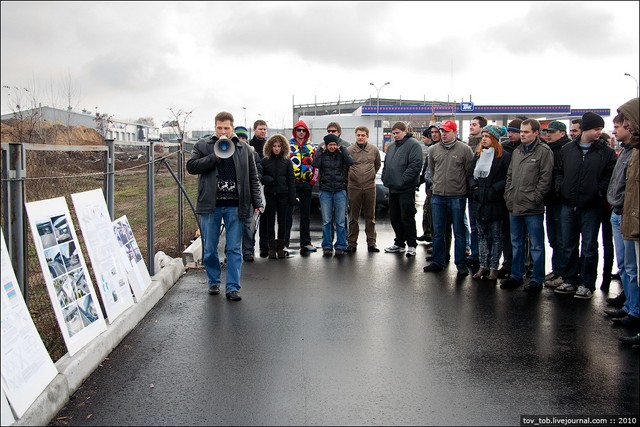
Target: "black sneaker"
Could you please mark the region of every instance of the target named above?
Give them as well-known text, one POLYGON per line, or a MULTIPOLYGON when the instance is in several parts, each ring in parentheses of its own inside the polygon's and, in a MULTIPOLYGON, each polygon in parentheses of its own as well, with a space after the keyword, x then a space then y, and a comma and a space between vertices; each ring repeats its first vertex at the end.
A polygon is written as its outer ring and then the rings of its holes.
POLYGON ((242 299, 240 295, 239 295, 237 291, 231 291, 233 292, 226 293, 226 299, 233 301, 239 301, 242 299))
POLYGON ((264 258, 268 257, 268 248, 266 249, 260 249, 259 256, 262 258, 264 258))
POLYGON ((218 295, 220 292, 220 287, 218 286, 210 286, 208 290, 209 295, 218 295))
POLYGON ((246 262, 254 262, 254 255, 251 254, 243 256, 243 260, 246 262))
POLYGON ((348 253, 352 253, 356 252, 357 248, 358 247, 352 246, 348 246, 345 250, 344 252, 348 253))
POLYGON ((469 269, 466 265, 462 264, 461 264, 457 266, 457 275, 462 277, 470 275, 469 274, 469 269))
POLYGON ((523 283, 521 280, 517 280, 511 277, 508 277, 508 278, 501 281, 500 288, 505 289, 514 289, 522 285, 523 283))
POLYGON ((623 307, 625 302, 626 302, 626 297, 623 291, 620 294, 615 297, 612 297, 606 298, 606 303, 611 306, 619 308, 623 307))
POLYGON ((508 269, 504 267, 503 267, 498 270, 498 278, 501 279, 506 279, 510 277, 510 269, 508 269))
POLYGON ((379 253, 380 251, 380 249, 374 244, 369 246, 368 247, 368 252, 375 253, 379 253))
POLYGON ((544 286, 541 284, 533 281, 529 281, 523 288, 524 293, 525 292, 534 293, 540 292, 544 286))
POLYGON ((434 262, 431 262, 431 263, 423 268, 423 271, 426 272, 439 272, 443 270, 443 267, 438 264, 434 262))

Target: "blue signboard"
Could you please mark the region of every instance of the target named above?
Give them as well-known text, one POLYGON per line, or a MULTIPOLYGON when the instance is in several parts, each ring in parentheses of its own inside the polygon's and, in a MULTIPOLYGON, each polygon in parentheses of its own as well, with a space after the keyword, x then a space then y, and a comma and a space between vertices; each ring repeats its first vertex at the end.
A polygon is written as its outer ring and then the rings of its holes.
POLYGON ((460 110, 466 112, 470 112, 474 111, 474 104, 471 102, 462 102, 460 105, 460 110))

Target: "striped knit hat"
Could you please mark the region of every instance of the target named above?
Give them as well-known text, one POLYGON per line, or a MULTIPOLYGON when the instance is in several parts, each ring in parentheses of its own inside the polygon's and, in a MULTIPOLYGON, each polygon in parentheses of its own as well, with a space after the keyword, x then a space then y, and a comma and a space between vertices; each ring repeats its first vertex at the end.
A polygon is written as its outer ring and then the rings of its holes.
POLYGON ((483 128, 481 132, 486 132, 490 135, 496 139, 496 141, 500 141, 501 137, 506 135, 507 129, 506 131, 506 127, 502 126, 502 127, 494 125, 488 125, 483 128))

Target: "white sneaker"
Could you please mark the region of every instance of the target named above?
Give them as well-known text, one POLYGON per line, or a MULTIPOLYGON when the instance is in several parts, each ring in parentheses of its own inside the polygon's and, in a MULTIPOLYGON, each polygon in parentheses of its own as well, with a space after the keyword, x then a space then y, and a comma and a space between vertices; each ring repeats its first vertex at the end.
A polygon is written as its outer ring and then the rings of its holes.
POLYGON ((409 257, 415 257, 416 255, 416 248, 414 247, 408 247, 406 252, 406 256, 409 257))
POLYGON ((385 252, 390 253, 394 253, 403 252, 405 251, 405 247, 401 247, 394 244, 394 245, 391 246, 384 249, 385 252))

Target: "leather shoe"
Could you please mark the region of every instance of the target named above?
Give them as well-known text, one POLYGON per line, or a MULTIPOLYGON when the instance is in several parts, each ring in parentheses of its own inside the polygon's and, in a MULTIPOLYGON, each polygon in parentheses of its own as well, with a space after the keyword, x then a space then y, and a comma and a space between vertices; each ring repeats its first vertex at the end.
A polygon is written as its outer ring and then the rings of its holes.
POLYGON ((246 262, 253 262, 254 260, 254 255, 247 255, 243 257, 243 260, 246 262))
POLYGON ((637 317, 629 315, 626 316, 621 318, 611 318, 615 325, 617 325, 627 327, 633 330, 640 330, 640 319, 637 317))
POLYGON ((461 264, 457 266, 457 275, 462 277, 470 275, 469 274, 469 270, 467 266, 463 264, 461 264))
POLYGON ((510 277, 510 270, 503 267, 497 271, 498 275, 498 278, 502 279, 506 279, 510 277))
POLYGON ((624 345, 627 345, 637 347, 640 345, 640 335, 636 335, 634 336, 629 337, 627 336, 623 336, 619 337, 620 342, 624 345))
POLYGON ((623 291, 620 294, 615 297, 612 297, 606 298, 606 303, 611 306, 621 308, 624 304, 626 300, 626 297, 623 291))
POLYGON ((514 289, 522 285, 524 283, 511 277, 508 278, 501 281, 500 288, 505 289, 514 289))
POLYGON ((607 309, 603 311, 605 312, 605 314, 610 318, 621 318, 627 316, 628 314, 625 310, 621 309, 607 309))
POLYGON ((379 253, 380 251, 380 250, 375 244, 373 245, 368 246, 368 252, 379 253))
POLYGON ((208 290, 208 293, 211 295, 218 295, 220 292, 220 287, 218 286, 210 286, 208 290))
POLYGON ((356 252, 357 248, 358 247, 352 246, 347 246, 347 247, 344 252, 348 253, 352 253, 356 252))
POLYGON ((443 270, 443 267, 438 264, 434 263, 436 262, 431 262, 431 263, 424 267, 423 270, 425 272, 439 272, 443 270))
POLYGON ((233 291, 229 293, 226 293, 226 299, 233 301, 239 301, 242 299, 240 295, 239 295, 237 291, 233 291))
POLYGON ((543 287, 544 286, 540 283, 529 281, 523 288, 524 293, 525 292, 532 293, 536 293, 541 291, 543 287))

